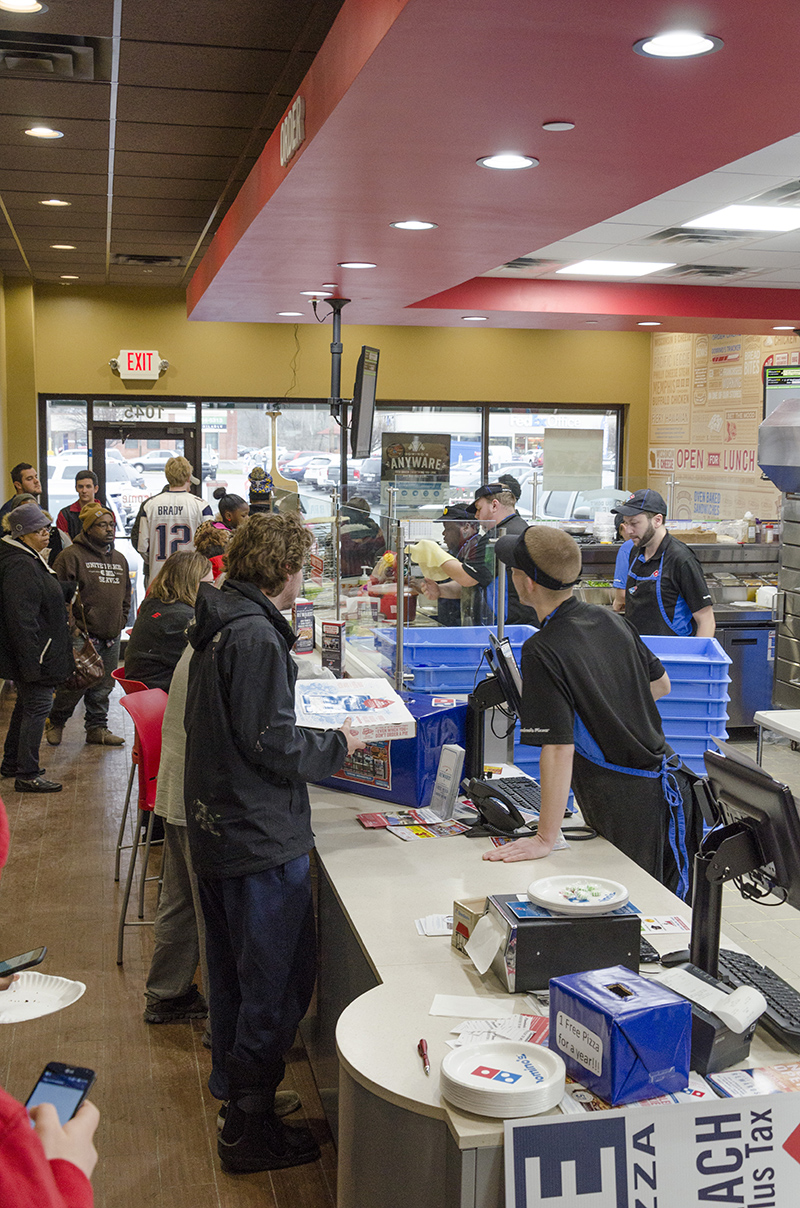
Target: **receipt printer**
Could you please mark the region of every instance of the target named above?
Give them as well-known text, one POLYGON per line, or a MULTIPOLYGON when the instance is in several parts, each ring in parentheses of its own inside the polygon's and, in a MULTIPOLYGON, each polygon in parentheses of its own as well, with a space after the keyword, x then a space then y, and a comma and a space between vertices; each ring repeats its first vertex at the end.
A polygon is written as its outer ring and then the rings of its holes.
POLYGON ((599 916, 559 916, 515 894, 501 894, 488 897, 488 909, 500 926, 503 936, 491 967, 506 990, 515 993, 546 989, 551 978, 619 964, 635 972, 639 970, 640 923, 638 915, 631 913, 615 913, 599 916))

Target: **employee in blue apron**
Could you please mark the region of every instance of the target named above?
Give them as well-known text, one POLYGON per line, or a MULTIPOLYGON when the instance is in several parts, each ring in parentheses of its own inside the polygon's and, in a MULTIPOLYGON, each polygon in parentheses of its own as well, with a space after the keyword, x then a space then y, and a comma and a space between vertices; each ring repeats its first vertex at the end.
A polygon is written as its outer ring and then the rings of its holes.
POLYGON ((624 612, 639 634, 714 637, 715 623, 711 598, 700 564, 692 550, 669 534, 666 528, 667 505, 659 493, 652 490, 640 490, 631 495, 627 501, 612 510, 617 516, 626 518, 627 534, 633 541, 625 584, 624 612))
POLYGON ((693 858, 702 836, 702 822, 692 794, 693 777, 666 743, 655 701, 670 691, 669 679, 660 661, 648 650, 628 621, 611 609, 577 601, 571 592, 581 573, 581 553, 575 541, 564 532, 545 526, 530 526, 522 535, 502 537, 496 553, 512 570, 519 598, 535 610, 542 628, 522 646, 521 742, 540 747, 541 809, 537 834, 483 854, 484 859, 510 861, 547 857, 558 839, 571 786, 586 822, 667 887, 683 897, 688 895, 693 858))

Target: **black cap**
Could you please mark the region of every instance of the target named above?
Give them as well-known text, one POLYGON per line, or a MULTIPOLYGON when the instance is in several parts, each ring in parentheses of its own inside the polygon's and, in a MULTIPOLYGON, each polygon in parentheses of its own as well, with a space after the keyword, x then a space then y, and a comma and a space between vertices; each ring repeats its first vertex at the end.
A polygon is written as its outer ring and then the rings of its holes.
POLYGON ((474 502, 466 507, 470 518, 474 518, 476 514, 477 501, 482 498, 490 498, 508 490, 509 492, 509 488, 506 484, 498 482, 481 485, 474 491, 474 502))
POLYGON ((449 521, 457 521, 475 523, 474 516, 470 514, 467 506, 462 504, 448 504, 443 507, 441 515, 434 518, 434 521, 442 522, 449 521))
POLYGON ((653 514, 661 514, 666 521, 667 515, 667 505, 662 495, 653 490, 643 489, 634 493, 623 503, 611 509, 613 515, 632 516, 645 512, 653 514))

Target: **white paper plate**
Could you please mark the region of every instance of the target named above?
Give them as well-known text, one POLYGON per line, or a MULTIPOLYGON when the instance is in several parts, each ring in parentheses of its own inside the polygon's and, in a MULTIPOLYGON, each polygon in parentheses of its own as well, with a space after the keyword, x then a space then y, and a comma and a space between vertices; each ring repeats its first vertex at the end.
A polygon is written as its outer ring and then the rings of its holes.
POLYGON ((564 1062, 558 1054, 542 1046, 526 1042, 495 1040, 484 1044, 466 1045, 448 1053, 441 1064, 441 1094, 456 1107, 476 1114, 503 1118, 538 1114, 556 1105, 564 1094, 565 1074, 564 1062))
POLYGON ((529 899, 536 904, 558 913, 577 915, 591 915, 608 913, 627 904, 629 899, 628 890, 621 884, 611 880, 577 874, 546 877, 531 883, 527 891, 529 899))
POLYGON ((23 972, 7 991, 0 993, 0 1024, 11 1024, 36 1018, 61 1010, 78 1000, 84 993, 86 988, 83 983, 28 970, 23 972))

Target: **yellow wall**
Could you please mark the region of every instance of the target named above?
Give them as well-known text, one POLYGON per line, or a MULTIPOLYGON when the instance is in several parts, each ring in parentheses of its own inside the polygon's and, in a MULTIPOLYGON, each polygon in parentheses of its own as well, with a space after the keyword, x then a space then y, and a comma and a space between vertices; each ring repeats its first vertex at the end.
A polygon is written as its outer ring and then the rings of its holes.
MULTIPOLYGON (((292 386, 291 362, 296 350, 293 325, 204 323, 187 321, 183 292, 145 287, 85 287, 35 286, 5 279, 6 321, 9 346, 8 409, 7 464, 35 455, 35 393, 137 394, 280 397, 292 386), (112 372, 107 362, 123 348, 156 348, 171 366, 150 390, 130 390, 112 372)), ((625 475, 637 479, 646 475, 650 335, 646 333, 621 333, 419 328, 348 327, 344 321, 342 386, 351 382, 362 343, 381 347, 380 397, 399 400, 447 400, 528 404, 588 404, 622 405, 628 407, 625 475)), ((330 386, 330 322, 298 327, 297 379, 289 397, 327 397, 330 386)))

